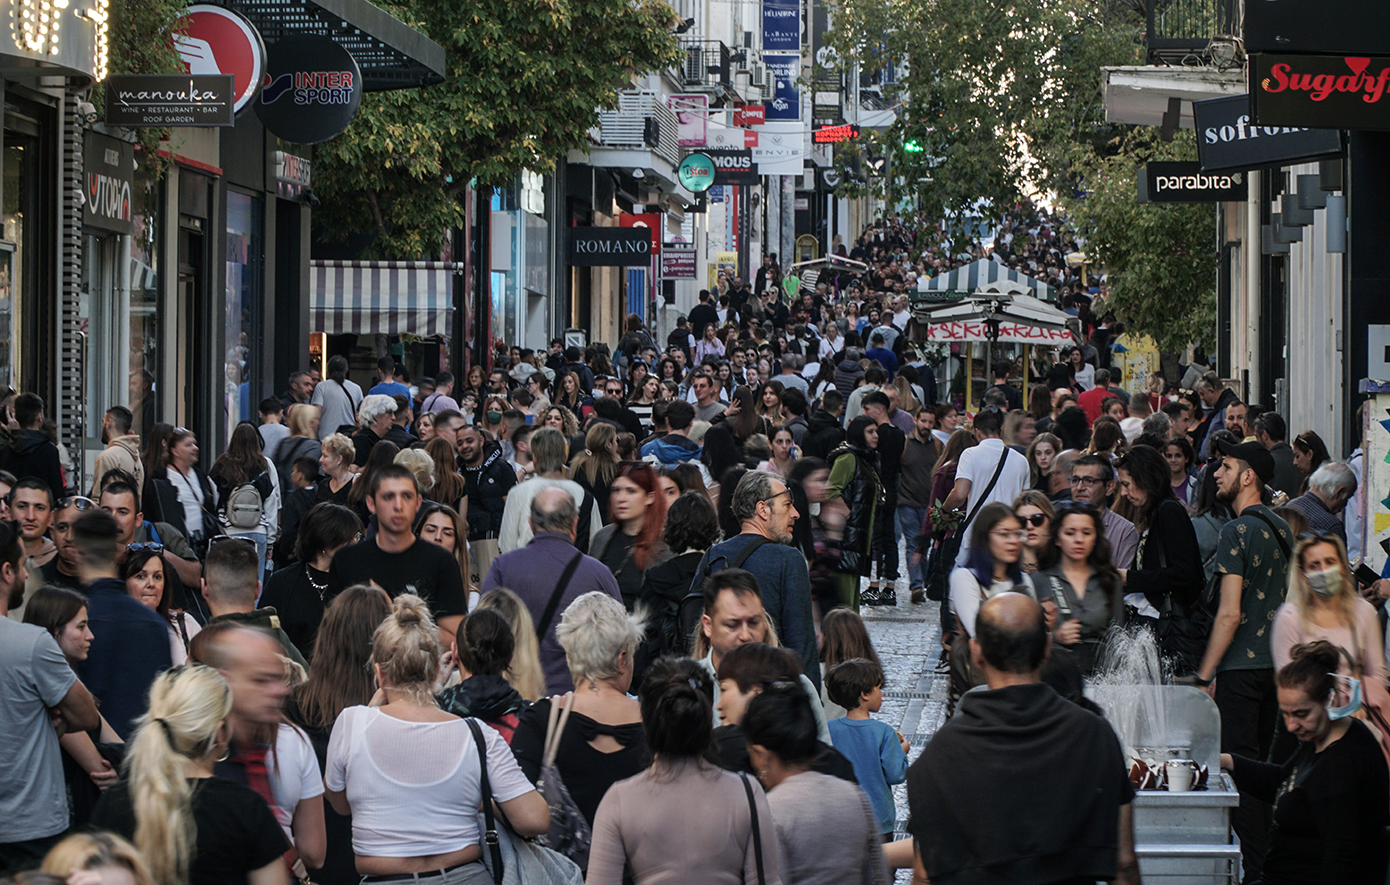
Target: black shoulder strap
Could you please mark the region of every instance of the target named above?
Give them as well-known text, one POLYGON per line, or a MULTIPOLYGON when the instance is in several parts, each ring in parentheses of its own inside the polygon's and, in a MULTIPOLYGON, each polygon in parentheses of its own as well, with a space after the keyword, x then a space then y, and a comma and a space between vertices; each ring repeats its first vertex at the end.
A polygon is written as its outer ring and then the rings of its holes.
POLYGON ((972 509, 957 530, 957 535, 963 536, 965 531, 982 507, 997 484, 1011 450, 1005 445, 1004 451, 988 484, 972 509))
POLYGON ((558 583, 537 626, 537 642, 543 642, 554 617, 560 601, 568 586, 584 554, 576 552, 560 576, 558 583))
POLYGON ((746 772, 739 772, 747 797, 749 805, 752 837, 754 848, 757 876, 759 885, 765 885, 765 876, 759 818, 754 795, 746 772))
POLYGON ((759 548, 764 545, 773 542, 764 536, 759 535, 755 538, 735 557, 729 561, 728 568, 734 569, 741 568, 750 556, 759 548))
POLYGON ((486 825, 484 840, 488 847, 492 861, 492 873, 495 885, 501 885, 503 878, 503 862, 499 838, 492 809, 492 796, 488 771, 486 744, 480 726, 473 718, 465 719, 472 733, 479 758, 481 803, 486 825))
MULTIPOLYGON (((1291 561, 1291 549, 1271 519, 1263 513, 1252 508, 1247 508, 1250 515, 1257 517, 1269 527, 1275 538, 1287 562, 1291 561)), ((1241 515, 1245 515, 1243 511, 1241 515)))

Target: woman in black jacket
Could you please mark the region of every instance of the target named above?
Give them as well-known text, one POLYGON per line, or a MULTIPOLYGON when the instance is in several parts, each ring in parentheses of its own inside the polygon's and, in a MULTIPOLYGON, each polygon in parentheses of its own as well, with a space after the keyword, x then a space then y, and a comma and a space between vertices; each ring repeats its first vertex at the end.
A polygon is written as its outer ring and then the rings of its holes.
POLYGON ((707 495, 691 490, 682 493, 668 508, 661 539, 672 556, 647 568, 638 598, 638 607, 648 613, 647 634, 635 653, 634 677, 643 675, 653 661, 665 654, 685 655, 690 653, 691 637, 680 626, 680 604, 691 592, 699 589, 695 584, 700 563, 706 551, 720 539, 718 517, 707 495))
MULTIPOLYGON (((1175 660, 1180 669, 1195 669, 1205 649, 1205 633, 1190 623, 1189 612, 1203 589, 1204 575, 1196 534, 1186 508, 1172 493, 1169 468, 1162 455, 1148 446, 1136 446, 1117 463, 1118 489, 1134 508, 1135 526, 1140 535, 1135 568, 1120 570, 1126 594, 1143 594, 1145 605, 1137 605, 1140 615, 1155 627, 1163 653, 1175 660)), ((1130 596, 1131 605, 1140 601, 1130 596)))
POLYGON ((885 517, 879 512, 883 489, 877 466, 878 427, 869 417, 861 415, 852 420, 847 429, 845 442, 830 454, 828 461, 831 466, 826 498, 840 500, 844 505, 838 510, 844 516, 839 563, 835 569, 835 578, 842 604, 856 611, 859 607, 860 578, 868 576, 872 569, 871 547, 877 519, 885 517))

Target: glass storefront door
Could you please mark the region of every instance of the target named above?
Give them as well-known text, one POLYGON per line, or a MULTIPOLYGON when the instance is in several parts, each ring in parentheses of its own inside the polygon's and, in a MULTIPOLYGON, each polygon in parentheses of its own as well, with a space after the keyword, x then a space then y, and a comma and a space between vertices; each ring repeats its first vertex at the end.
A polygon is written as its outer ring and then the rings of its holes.
POLYGON ((224 410, 226 439, 241 420, 255 421, 258 399, 253 403, 252 391, 261 389, 260 367, 263 355, 260 351, 263 340, 263 216, 261 198, 228 189, 227 208, 224 320, 225 324, 224 357, 224 410))

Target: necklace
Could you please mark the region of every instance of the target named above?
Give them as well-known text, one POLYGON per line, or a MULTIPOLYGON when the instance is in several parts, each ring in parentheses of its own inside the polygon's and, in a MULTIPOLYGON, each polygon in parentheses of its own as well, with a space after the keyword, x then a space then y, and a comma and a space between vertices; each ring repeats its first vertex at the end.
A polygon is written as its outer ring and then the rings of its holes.
POLYGON ((326 592, 328 588, 328 581, 326 580, 321 584, 316 581, 313 576, 315 569, 306 563, 305 566, 305 576, 312 589, 314 589, 320 599, 321 603, 326 603, 326 592))

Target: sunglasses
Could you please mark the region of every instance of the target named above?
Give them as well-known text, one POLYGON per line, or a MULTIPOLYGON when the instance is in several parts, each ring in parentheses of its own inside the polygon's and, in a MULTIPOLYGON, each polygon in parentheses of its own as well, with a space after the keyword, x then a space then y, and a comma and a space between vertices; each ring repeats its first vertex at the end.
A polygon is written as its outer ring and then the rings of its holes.
POLYGON ((74 507, 80 512, 94 509, 98 506, 96 502, 89 498, 84 496, 68 496, 56 500, 56 510, 62 510, 70 507, 74 507))
POLYGON ((1036 528, 1043 527, 1048 521, 1048 517, 1042 513, 1038 513, 1023 517, 1018 517, 1024 524, 1036 528))
POLYGON ((127 544, 127 552, 133 552, 150 551, 156 554, 161 554, 165 549, 163 544, 155 542, 140 542, 127 544))

